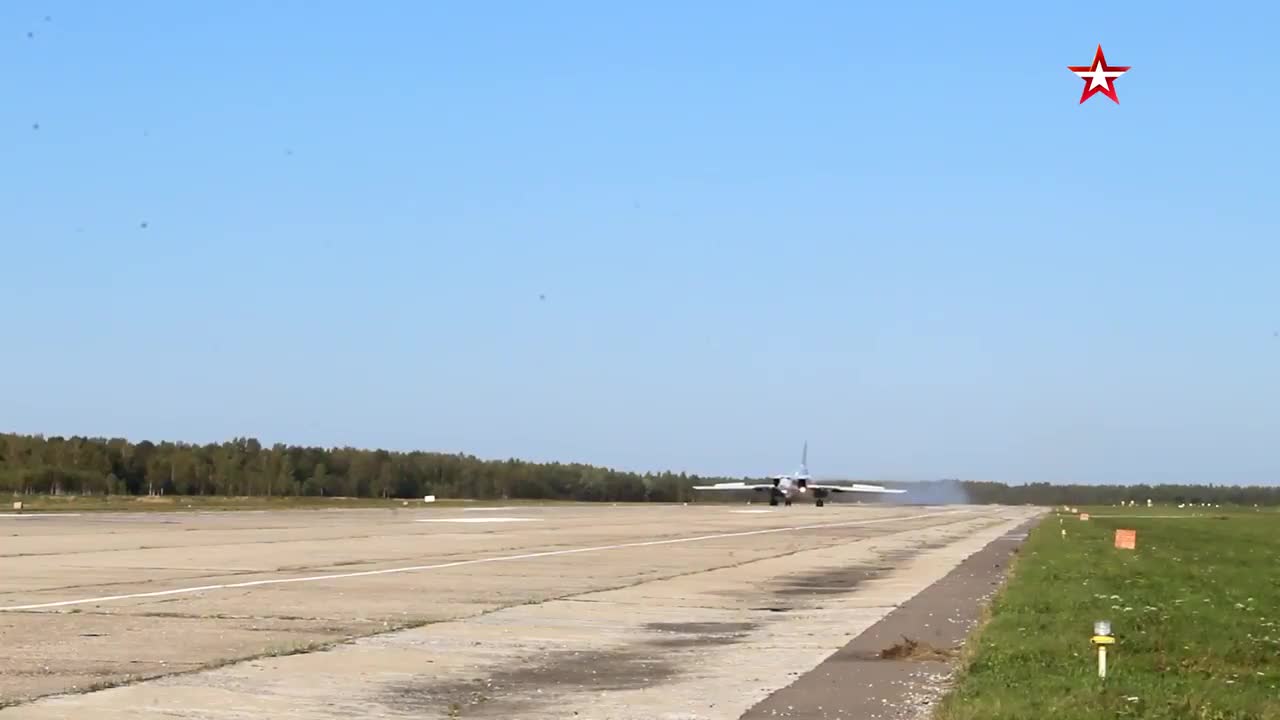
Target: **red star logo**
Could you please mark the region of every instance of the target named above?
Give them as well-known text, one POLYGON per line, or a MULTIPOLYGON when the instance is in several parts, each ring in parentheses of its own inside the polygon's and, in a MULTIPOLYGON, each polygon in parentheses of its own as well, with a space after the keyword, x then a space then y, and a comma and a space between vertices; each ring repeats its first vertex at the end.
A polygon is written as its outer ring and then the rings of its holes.
POLYGON ((1129 70, 1130 66, 1107 66, 1101 45, 1099 45, 1091 66, 1068 66, 1069 70, 1085 80, 1085 87, 1080 100, 1081 104, 1097 93, 1101 93, 1115 102, 1119 103, 1114 86, 1114 80, 1129 70))

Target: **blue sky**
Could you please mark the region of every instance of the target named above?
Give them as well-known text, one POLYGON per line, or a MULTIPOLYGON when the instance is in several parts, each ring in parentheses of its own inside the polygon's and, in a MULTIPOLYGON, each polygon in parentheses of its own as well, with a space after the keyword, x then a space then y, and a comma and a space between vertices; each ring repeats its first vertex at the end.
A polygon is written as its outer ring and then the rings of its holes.
POLYGON ((971 478, 1019 482, 1277 482, 1280 473, 1280 255, 1276 220, 1277 10, 1272 4, 810 3, 372 2, 78 3, 19 0, 0 5, 0 300, 4 305, 0 424, 9 431, 211 441, 247 434, 271 442, 439 450, 736 475, 792 469, 807 438, 815 475, 885 479, 971 478), (1100 42, 1110 64, 1133 67, 1116 84, 1119 106, 1100 96, 1078 105, 1082 84, 1065 66, 1088 64, 1100 42))

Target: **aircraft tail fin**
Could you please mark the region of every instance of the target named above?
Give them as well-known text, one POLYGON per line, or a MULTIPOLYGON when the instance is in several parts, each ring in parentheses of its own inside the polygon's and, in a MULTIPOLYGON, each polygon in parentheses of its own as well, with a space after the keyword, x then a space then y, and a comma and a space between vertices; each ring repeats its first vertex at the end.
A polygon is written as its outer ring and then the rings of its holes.
POLYGON ((803 477, 809 475, 807 464, 807 440, 805 440, 802 452, 802 460, 800 468, 800 473, 803 477))

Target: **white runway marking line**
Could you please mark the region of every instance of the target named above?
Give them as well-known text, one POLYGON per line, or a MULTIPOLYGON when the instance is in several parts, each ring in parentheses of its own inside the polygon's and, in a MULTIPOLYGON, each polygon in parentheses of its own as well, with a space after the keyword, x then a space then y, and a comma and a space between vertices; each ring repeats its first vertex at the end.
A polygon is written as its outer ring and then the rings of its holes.
POLYGON ((642 547, 660 546, 815 529, 821 529, 906 521, 971 512, 963 509, 916 515, 774 528, 677 538, 558 550, 457 561, 445 563, 294 578, 280 578, 183 588, 33 604, 0 607, 0 611, 23 611, 99 603, 120 600, 160 597, 220 590, 373 576, 451 568, 497 562, 504 562, 642 547))
POLYGON ((485 507, 463 508, 462 512, 487 512, 520 510, 522 508, 511 506, 506 506, 502 507, 485 507))
POLYGON ((80 517, 80 513, 0 513, 0 518, 12 518, 16 519, 31 518, 71 517, 80 517))
POLYGON ((772 510, 758 509, 748 509, 744 510, 731 510, 730 513, 743 514, 765 514, 772 513, 772 510))
POLYGON ((440 518, 418 519, 414 522, 427 523, 493 523, 516 522, 533 522, 542 521, 538 518, 506 517, 466 517, 464 518, 440 518))

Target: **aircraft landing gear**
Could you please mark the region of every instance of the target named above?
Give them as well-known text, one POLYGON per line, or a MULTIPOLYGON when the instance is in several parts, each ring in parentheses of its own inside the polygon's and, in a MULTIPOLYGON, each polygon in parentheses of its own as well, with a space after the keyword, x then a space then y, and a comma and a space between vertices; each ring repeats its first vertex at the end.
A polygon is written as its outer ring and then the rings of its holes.
POLYGON ((791 507, 792 503, 791 499, 787 498, 789 499, 784 500, 784 506, 791 507))
POLYGON ((822 499, 817 499, 815 505, 816 503, 816 507, 823 507, 824 505, 824 500, 822 499))
POLYGON ((815 503, 816 507, 823 507, 825 504, 825 499, 827 496, 827 491, 820 489, 815 491, 815 503))

